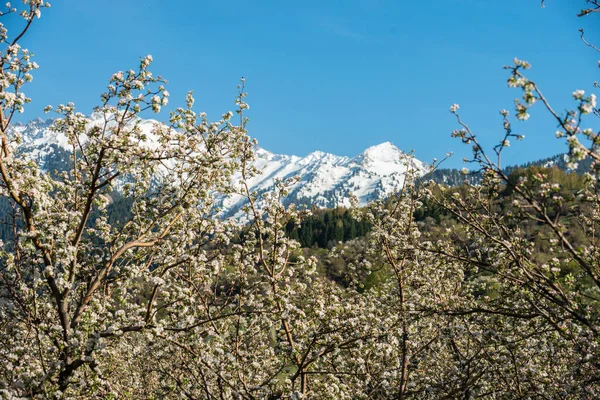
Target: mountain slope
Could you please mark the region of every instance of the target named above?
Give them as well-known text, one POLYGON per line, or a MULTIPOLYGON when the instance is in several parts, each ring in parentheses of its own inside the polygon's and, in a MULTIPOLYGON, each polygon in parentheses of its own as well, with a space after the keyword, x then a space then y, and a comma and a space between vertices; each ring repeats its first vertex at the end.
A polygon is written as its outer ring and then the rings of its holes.
MULTIPOLYGON (((350 196, 356 196, 360 205, 364 205, 373 200, 387 197, 401 188, 408 168, 414 168, 420 176, 428 170, 426 164, 407 155, 390 142, 386 142, 367 149, 360 154, 352 158, 316 151, 304 157, 272 153, 257 146, 254 165, 262 172, 248 181, 250 189, 259 193, 264 193, 273 189, 277 181, 299 176, 299 180, 293 184, 286 199, 288 203, 327 208, 350 205, 350 196)), ((53 160, 60 155, 64 160, 64 152, 71 151, 66 138, 50 129, 52 121, 37 119, 23 125, 16 125, 13 129, 14 133, 22 136, 21 150, 39 162, 47 169, 52 169, 52 165, 64 165, 53 160)), ((245 203, 244 197, 236 195, 221 199, 222 215, 239 217, 241 208, 245 203)), ((144 120, 141 125, 143 130, 149 132, 156 121, 144 120)), ((241 180, 241 174, 234 176, 234 180, 241 180)), ((91 122, 95 122, 92 115, 91 122)))

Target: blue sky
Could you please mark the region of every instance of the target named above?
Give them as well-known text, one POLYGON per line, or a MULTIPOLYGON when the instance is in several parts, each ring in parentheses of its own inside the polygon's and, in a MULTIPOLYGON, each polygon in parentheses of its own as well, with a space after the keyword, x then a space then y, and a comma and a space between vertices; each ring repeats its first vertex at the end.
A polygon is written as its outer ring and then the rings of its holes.
MULTIPOLYGON (((577 29, 583 26, 589 39, 600 43, 600 17, 594 16, 579 20, 574 14, 586 5, 584 0, 547 0, 543 10, 538 0, 468 0, 412 1, 394 0, 216 1, 178 0, 55 0, 22 43, 33 52, 40 67, 25 93, 34 99, 20 119, 24 121, 42 115, 43 106, 73 101, 84 114, 92 110, 112 73, 137 66, 139 57, 151 53, 155 61, 151 70, 169 79, 170 106, 183 105, 186 91, 194 89, 197 109, 216 119, 225 111, 232 109, 239 77, 246 77, 251 122, 248 129, 262 147, 274 152, 301 155, 317 150, 352 156, 369 146, 389 140, 405 151, 414 149, 418 158, 427 161, 453 150, 456 155, 447 165, 459 168, 469 149, 449 136, 456 125, 447 107, 459 102, 463 116, 485 144, 494 145, 502 133, 499 109, 512 109, 518 90, 506 88, 507 72, 501 69, 516 56, 533 64, 528 76, 539 84, 560 111, 572 105, 570 94, 576 89, 593 90, 592 83, 600 78, 597 62, 600 56, 580 42, 577 29)), ((504 158, 507 163, 523 162, 565 151, 564 143, 554 138, 555 124, 537 104, 528 122, 514 122, 515 132, 526 135, 525 141, 514 144, 504 158)))

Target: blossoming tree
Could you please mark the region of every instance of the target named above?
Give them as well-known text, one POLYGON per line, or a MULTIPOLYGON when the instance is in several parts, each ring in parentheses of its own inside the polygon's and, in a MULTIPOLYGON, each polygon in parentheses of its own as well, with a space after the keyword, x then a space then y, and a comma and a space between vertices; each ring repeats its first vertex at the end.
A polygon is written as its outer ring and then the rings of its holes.
MULTIPOLYGON (((434 184, 410 171, 399 194, 353 212, 373 227, 368 237, 351 245, 364 247, 355 261, 349 257, 350 245, 337 247, 330 255, 346 262, 345 285, 331 281, 318 271, 318 259, 306 256, 298 243, 284 235, 287 224, 300 224, 308 213, 282 201, 294 180, 282 182, 269 194, 252 193, 248 182, 258 171, 252 166, 254 141, 248 136, 244 81, 239 86, 235 109, 213 123, 193 109, 193 94, 163 122, 148 128, 139 115, 160 112, 170 99, 165 80, 150 71, 152 57, 143 57, 136 69, 114 73, 91 119, 77 112, 74 104, 58 105, 53 129, 66 138, 71 148, 69 166, 63 171, 47 171, 21 151, 22 139, 10 123, 29 101, 22 90, 37 67, 30 53, 18 44, 49 4, 38 0, 25 0, 19 9, 8 4, 2 15, 20 13, 22 26, 13 33, 0 24, 0 197, 10 204, 12 234, 0 251, 0 393, 6 398, 154 398, 227 399, 520 398, 596 398, 599 393, 600 281, 598 239, 600 200, 596 162, 580 192, 566 192, 542 173, 512 177, 500 165, 500 156, 514 137, 508 111, 501 111, 504 134, 490 155, 460 118, 458 104, 450 108, 461 127, 452 134, 475 149, 471 162, 484 173, 482 183, 455 188, 434 184), (244 226, 219 218, 219 199, 231 194, 246 197, 244 226), (436 206, 452 218, 428 228, 415 215, 436 206), (110 205, 119 197, 131 202, 130 211, 121 221, 110 217, 110 205), (363 276, 377 272, 383 277, 377 285, 365 289, 363 276), (536 236, 549 246, 552 257, 543 257, 536 236), (574 223, 583 241, 574 237, 574 223), (499 199, 509 193, 509 205, 499 199)), ((574 91, 575 108, 564 115, 555 112, 536 84, 524 75, 530 64, 516 59, 507 83, 523 91, 523 101, 516 104, 517 119, 525 120, 533 103, 541 103, 558 122, 558 136, 567 138, 572 163, 587 157, 599 161, 598 133, 584 126, 585 116, 598 113, 595 95, 574 91)), ((600 9, 598 2, 590 1, 586 16, 600 9)))

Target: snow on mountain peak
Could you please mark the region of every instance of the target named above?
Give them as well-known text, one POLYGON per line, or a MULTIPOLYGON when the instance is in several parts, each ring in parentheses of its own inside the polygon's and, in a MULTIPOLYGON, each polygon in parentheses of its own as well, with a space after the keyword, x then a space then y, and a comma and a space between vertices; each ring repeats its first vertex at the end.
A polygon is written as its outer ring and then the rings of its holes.
POLYGON ((371 172, 380 176, 385 176, 395 174, 399 174, 404 175, 409 165, 418 169, 423 167, 422 163, 415 163, 400 149, 390 142, 385 142, 368 148, 363 152, 354 158, 354 161, 367 171, 371 172))
MULTIPOLYGON (((348 206, 351 194, 357 196, 361 206, 373 200, 386 197, 401 190, 408 168, 415 169, 418 176, 424 174, 428 168, 426 164, 406 154, 391 142, 385 142, 368 148, 353 158, 317 151, 312 152, 304 157, 273 153, 255 146, 256 158, 253 165, 262 173, 250 179, 249 184, 251 191, 262 193, 269 191, 274 187, 276 180, 285 180, 295 176, 301 176, 289 190, 286 202, 312 206, 331 208, 341 206, 348 206)), ((52 146, 57 145, 69 151, 70 147, 63 135, 49 129, 53 121, 37 119, 25 124, 15 124, 12 129, 23 137, 24 150, 39 160, 52 153, 52 146)), ((241 217, 240 209, 246 200, 240 196, 230 196, 220 200, 224 216, 241 217)), ((140 126, 144 132, 148 134, 148 140, 152 141, 151 129, 158 122, 154 120, 140 120, 140 126)), ((96 114, 89 119, 92 125, 99 121, 96 114)), ((233 176, 233 184, 241 179, 241 173, 233 176)))
POLYGON ((400 149, 390 142, 388 141, 377 145, 372 146, 366 149, 362 154, 372 159, 387 162, 393 162, 398 161, 399 157, 404 154, 400 149))
MULTIPOLYGON (((423 175, 427 169, 426 164, 407 155, 389 141, 375 146, 370 147, 360 154, 352 158, 345 157, 319 151, 312 152, 304 157, 278 155, 261 150, 269 154, 259 153, 256 165, 262 173, 251 181, 252 190, 262 193, 273 188, 276 179, 283 180, 297 175, 301 178, 289 190, 287 202, 312 206, 332 208, 340 206, 349 206, 351 194, 359 199, 359 205, 364 205, 373 200, 386 197, 399 191, 403 185, 407 170, 414 169, 417 175, 423 175)), ((246 201, 240 196, 225 199, 222 205, 225 210, 229 210, 230 215, 238 216, 237 212, 246 201)), ((237 175, 234 179, 241 178, 237 175)))

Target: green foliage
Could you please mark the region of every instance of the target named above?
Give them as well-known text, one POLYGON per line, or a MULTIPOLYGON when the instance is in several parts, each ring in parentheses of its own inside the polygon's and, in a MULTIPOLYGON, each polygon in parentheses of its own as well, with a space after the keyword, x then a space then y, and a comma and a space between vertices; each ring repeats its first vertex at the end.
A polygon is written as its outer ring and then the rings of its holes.
POLYGON ((359 221, 354 218, 348 209, 340 208, 330 210, 315 210, 311 216, 304 218, 299 227, 291 220, 285 227, 286 235, 291 238, 299 241, 302 247, 308 247, 331 248, 339 242, 345 242, 364 235, 370 231, 370 225, 365 221, 359 221))

